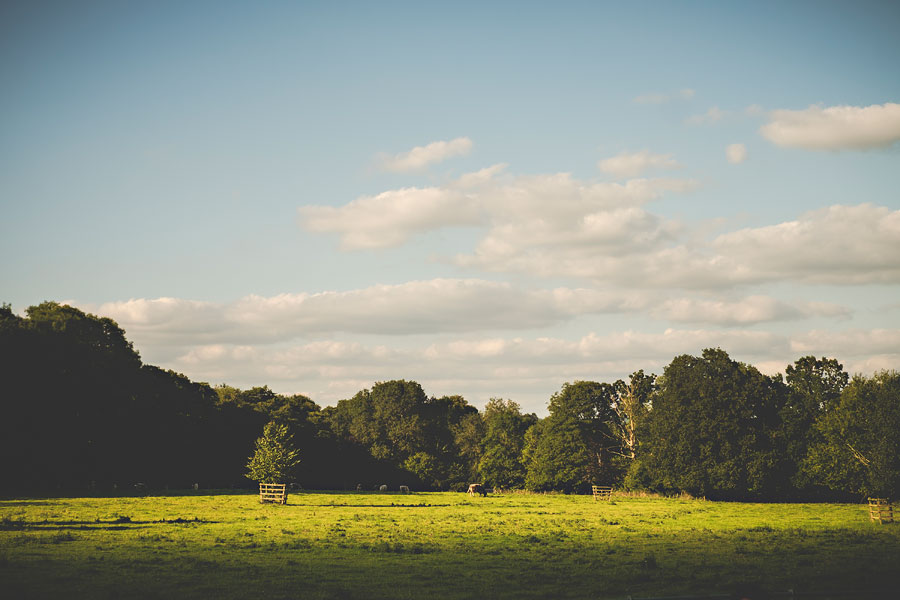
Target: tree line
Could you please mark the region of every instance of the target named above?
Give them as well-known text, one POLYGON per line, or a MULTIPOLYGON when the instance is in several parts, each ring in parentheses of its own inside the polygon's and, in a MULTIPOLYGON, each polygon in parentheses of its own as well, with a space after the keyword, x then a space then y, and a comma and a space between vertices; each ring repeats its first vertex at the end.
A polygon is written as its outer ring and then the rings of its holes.
POLYGON ((461 490, 476 481, 495 488, 585 493, 595 483, 628 489, 742 500, 849 499, 867 495, 894 496, 900 484, 900 375, 895 370, 850 377, 836 359, 806 356, 787 366, 784 375, 769 376, 717 349, 675 357, 658 376, 637 371, 626 380, 566 382, 549 400, 547 417, 526 413, 512 400, 494 398, 480 411, 460 396, 429 397, 416 381, 384 381, 324 409, 304 395, 278 395, 265 386, 248 389, 194 382, 183 375, 144 363, 116 322, 49 301, 27 309, 25 318, 15 315, 9 305, 0 306, 0 454, 3 458, 0 493, 127 489, 139 482, 154 489, 191 487, 250 487, 246 465, 266 424, 284 427, 299 450, 300 461, 291 475, 302 487, 313 489, 370 489, 381 484, 436 490, 461 490))

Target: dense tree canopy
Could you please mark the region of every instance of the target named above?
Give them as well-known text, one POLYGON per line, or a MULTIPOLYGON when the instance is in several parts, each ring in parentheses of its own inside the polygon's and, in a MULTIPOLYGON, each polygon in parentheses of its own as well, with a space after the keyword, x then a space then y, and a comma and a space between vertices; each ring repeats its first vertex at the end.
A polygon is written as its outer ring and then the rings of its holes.
POLYGON ((538 421, 536 415, 523 415, 518 404, 509 400, 493 398, 486 404, 483 417, 485 432, 482 443, 482 450, 478 467, 482 480, 487 486, 505 488, 521 488, 525 481, 526 467, 521 460, 526 431, 538 421))
POLYGON ((900 490, 900 390, 900 373, 893 371, 883 371, 870 378, 855 376, 816 424, 817 440, 812 446, 804 465, 813 480, 831 489, 855 494, 896 498, 900 490))
POLYGON ((780 412, 785 402, 785 392, 779 378, 766 377, 753 367, 733 360, 721 349, 706 349, 700 357, 685 355, 676 357, 664 370, 647 424, 647 452, 644 459, 653 485, 661 490, 682 491, 701 496, 733 498, 763 497, 781 491, 780 464, 783 458, 776 434, 780 428, 780 412))
POLYGON ((244 474, 260 430, 290 438, 303 459, 292 472, 303 487, 348 489, 403 484, 422 489, 462 489, 478 479, 491 487, 586 492, 592 483, 727 498, 816 498, 898 494, 900 480, 900 375, 893 371, 850 378, 836 359, 807 356, 786 367, 785 376, 770 377, 716 349, 675 357, 659 378, 639 371, 612 384, 588 381, 567 383, 549 399, 547 418, 525 413, 511 400, 491 399, 481 413, 460 396, 429 397, 416 381, 382 381, 324 410, 304 395, 281 395, 265 386, 243 390, 223 384, 216 387, 144 363, 117 323, 50 301, 16 315, 8 304, 0 307, 0 455, 4 458, 0 490, 107 490, 140 482, 153 486, 249 486, 244 474))

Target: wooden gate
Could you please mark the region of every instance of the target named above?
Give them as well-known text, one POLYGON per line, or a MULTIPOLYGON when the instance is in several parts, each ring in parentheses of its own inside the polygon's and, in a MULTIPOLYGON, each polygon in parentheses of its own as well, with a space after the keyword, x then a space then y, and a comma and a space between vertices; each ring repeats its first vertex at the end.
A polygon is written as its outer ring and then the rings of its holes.
POLYGON ((884 498, 869 498, 868 503, 870 519, 872 521, 877 521, 880 523, 893 523, 893 517, 892 506, 889 500, 884 498))
POLYGON ((266 483, 260 483, 260 503, 265 503, 269 502, 273 503, 286 504, 287 496, 286 484, 266 483))
POLYGON ((599 486, 595 485, 591 487, 594 500, 610 500, 611 496, 612 486, 599 486))

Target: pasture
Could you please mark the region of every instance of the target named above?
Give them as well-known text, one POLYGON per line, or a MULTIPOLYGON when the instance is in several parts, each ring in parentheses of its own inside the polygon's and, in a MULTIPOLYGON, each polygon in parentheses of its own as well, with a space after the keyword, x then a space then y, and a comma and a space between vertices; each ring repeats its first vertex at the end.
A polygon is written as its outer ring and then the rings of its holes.
POLYGON ((374 493, 308 492, 291 494, 286 505, 260 505, 256 494, 200 491, 142 497, 24 498, 0 500, 0 580, 8 598, 442 598, 617 598, 696 594, 730 594, 742 589, 823 593, 820 597, 880 597, 873 593, 900 586, 900 525, 870 523, 865 505, 721 503, 690 499, 613 496, 612 502, 596 502, 589 496, 511 494, 472 497, 459 493, 374 493))

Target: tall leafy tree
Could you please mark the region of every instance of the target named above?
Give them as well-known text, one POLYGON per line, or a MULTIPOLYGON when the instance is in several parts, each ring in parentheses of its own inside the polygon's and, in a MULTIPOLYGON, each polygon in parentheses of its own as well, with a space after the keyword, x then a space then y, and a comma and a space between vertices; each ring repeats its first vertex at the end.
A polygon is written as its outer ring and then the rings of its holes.
POLYGON ((780 428, 780 411, 784 403, 785 391, 779 377, 767 377, 753 367, 733 360, 722 349, 706 349, 700 357, 685 355, 676 357, 664 370, 648 421, 646 464, 650 478, 658 488, 718 498, 748 498, 777 493, 786 485, 783 479, 782 454, 777 434, 780 428))
POLYGON ((580 425, 572 416, 564 414, 548 416, 529 429, 526 435, 522 459, 527 468, 525 487, 532 491, 550 491, 581 492, 588 491, 591 484, 588 473, 592 459, 584 442, 580 425))
POLYGON ((478 465, 478 470, 484 482, 489 486, 505 488, 519 488, 523 486, 526 471, 521 459, 525 433, 537 420, 536 415, 523 415, 518 404, 510 400, 492 398, 486 405, 483 415, 485 431, 483 442, 483 448, 478 465))
POLYGON ((478 466, 483 452, 483 439, 485 435, 485 424, 481 414, 476 409, 472 412, 462 415, 458 421, 451 425, 456 451, 456 469, 450 482, 450 486, 461 491, 466 488, 467 484, 479 480, 478 466))
MULTIPOLYGON (((620 451, 620 441, 617 431, 619 427, 619 418, 614 408, 618 398, 617 390, 615 385, 590 381, 577 381, 564 384, 561 390, 552 396, 549 403, 551 418, 548 422, 558 428, 569 428, 569 421, 575 425, 588 460, 585 466, 584 480, 586 484, 598 484, 612 482, 618 476, 612 459, 614 454, 620 451)), ((553 436, 552 431, 545 434, 553 436)))
POLYGON ((823 357, 819 359, 813 356, 804 356, 786 368, 786 381, 789 391, 786 403, 782 411, 786 457, 789 462, 793 484, 805 494, 810 494, 813 478, 801 466, 812 446, 823 441, 819 429, 813 425, 838 405, 842 393, 849 381, 849 376, 837 360, 823 357))
POLYGON ((610 406, 617 417, 610 420, 611 429, 618 442, 619 447, 615 453, 631 461, 635 460, 639 441, 638 433, 648 416, 655 387, 655 375, 645 375, 642 369, 631 374, 628 384, 621 380, 616 381, 614 385, 615 397, 610 406))
POLYGON ((855 376, 841 394, 839 400, 821 415, 815 426, 820 437, 811 447, 803 467, 814 480, 833 490, 852 494, 896 497, 900 491, 900 372, 883 370, 872 377, 855 376))

